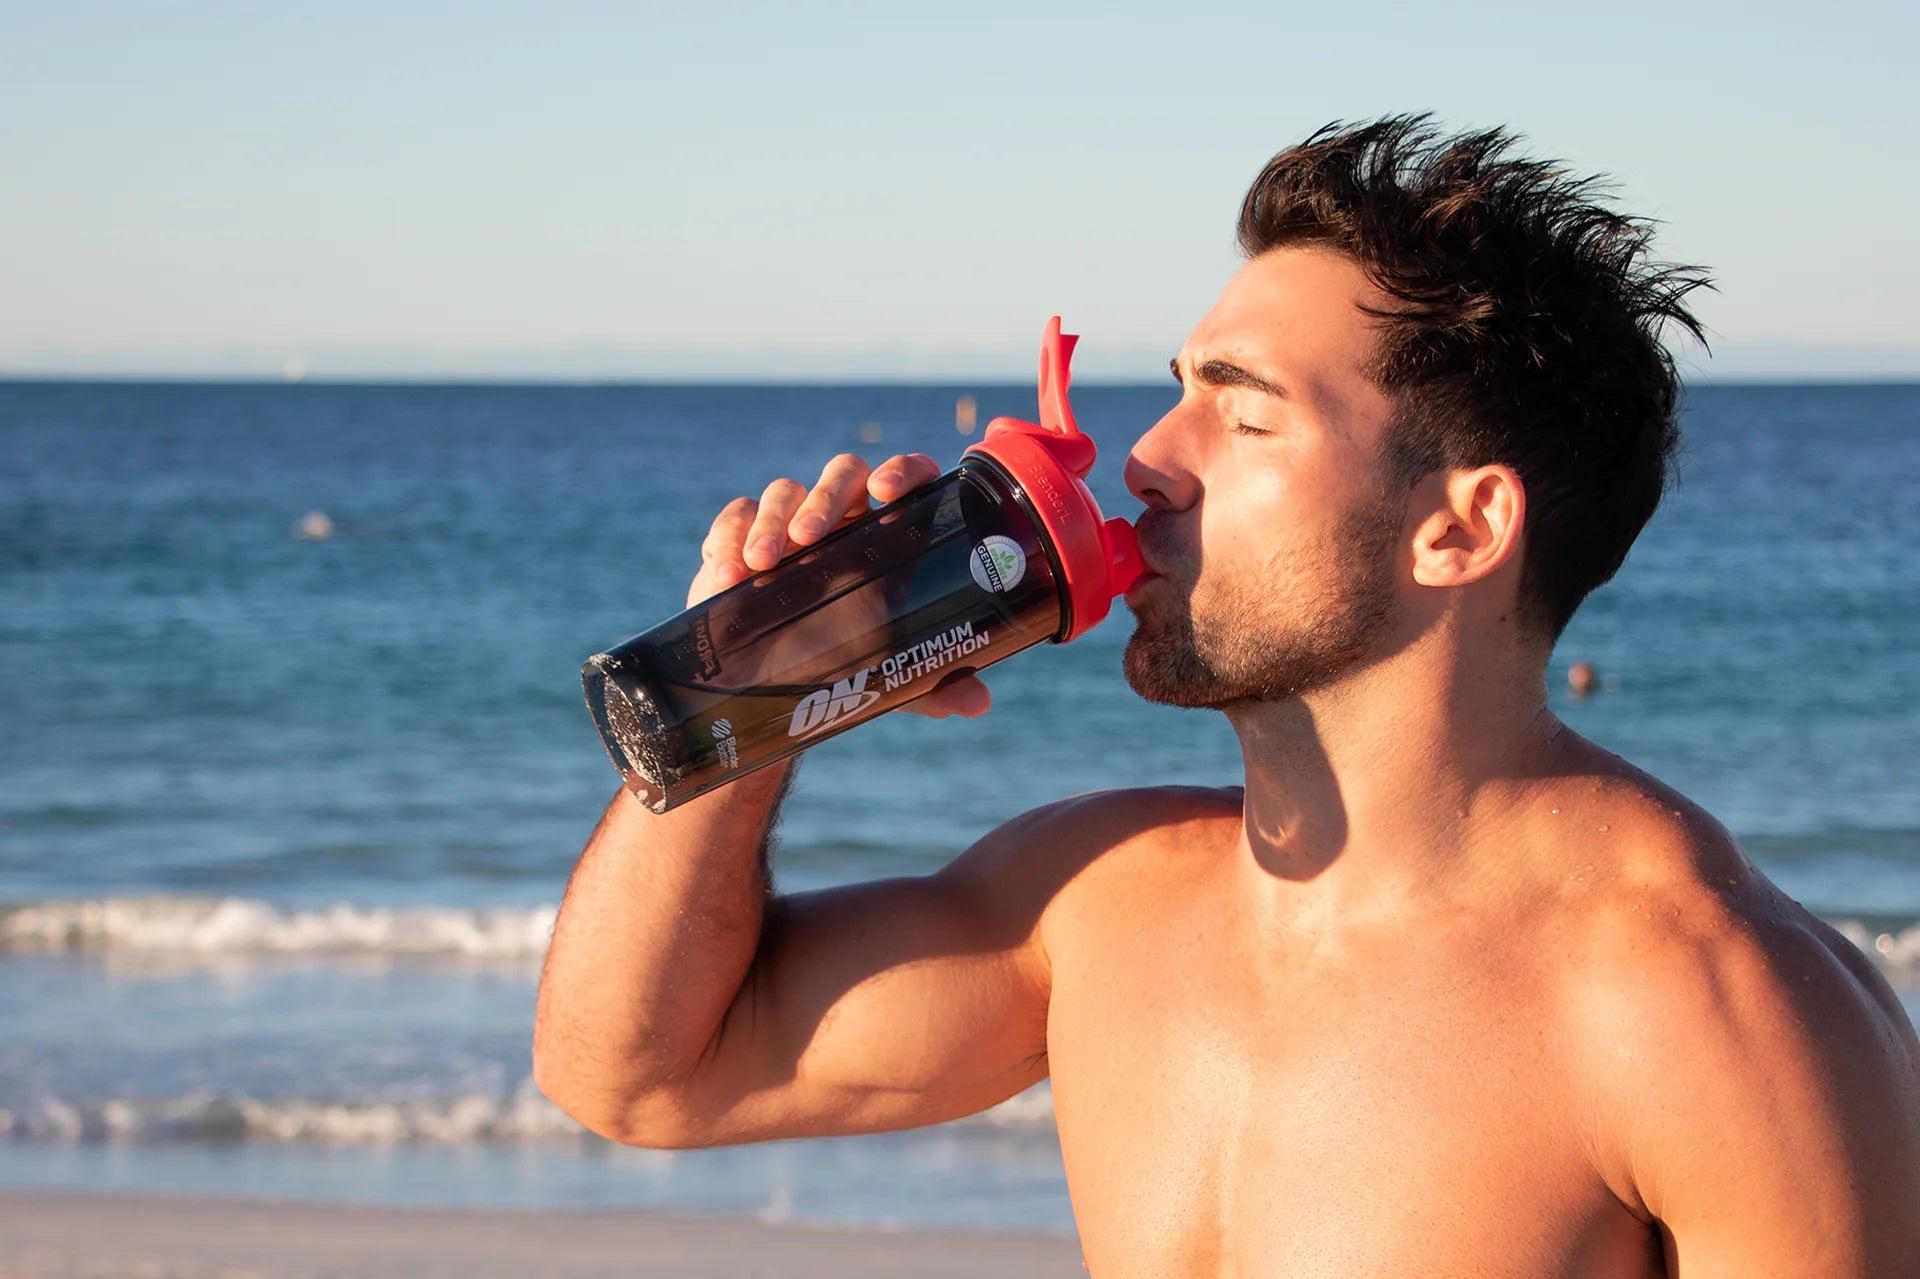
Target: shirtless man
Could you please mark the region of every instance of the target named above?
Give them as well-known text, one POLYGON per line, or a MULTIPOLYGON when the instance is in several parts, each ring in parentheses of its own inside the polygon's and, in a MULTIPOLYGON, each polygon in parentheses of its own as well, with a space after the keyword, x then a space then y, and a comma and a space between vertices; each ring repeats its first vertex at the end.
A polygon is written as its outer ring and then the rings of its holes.
MULTIPOLYGON (((1073 796, 1009 821, 933 876, 771 897, 764 856, 784 778, 771 768, 657 818, 622 791, 595 830, 570 883, 540 991, 534 1066, 541 1089, 592 1129, 620 1142, 677 1147, 904 1128, 969 1115, 1049 1076, 1084 1257, 1099 1279, 1204 1275, 1888 1279, 1920 1275, 1920 1044, 1895 998, 1864 956, 1768 883, 1714 818, 1550 715, 1545 672, 1552 643, 1584 595, 1612 575, 1657 502, 1673 447, 1674 374, 1659 337, 1699 277, 1646 262, 1646 228, 1595 205, 1592 187, 1516 158, 1503 134, 1438 139, 1418 118, 1321 133, 1273 160, 1248 196, 1239 231, 1249 258, 1173 361, 1183 393, 1127 460, 1148 576, 1126 598, 1138 621, 1125 672, 1143 697, 1226 713, 1244 746, 1244 788, 1140 790, 1073 796)), ((810 490, 787 479, 722 511, 690 596, 721 591, 852 514, 934 477, 930 459, 839 457, 810 490)), ((983 712, 986 688, 969 677, 921 700, 934 714, 983 712)))

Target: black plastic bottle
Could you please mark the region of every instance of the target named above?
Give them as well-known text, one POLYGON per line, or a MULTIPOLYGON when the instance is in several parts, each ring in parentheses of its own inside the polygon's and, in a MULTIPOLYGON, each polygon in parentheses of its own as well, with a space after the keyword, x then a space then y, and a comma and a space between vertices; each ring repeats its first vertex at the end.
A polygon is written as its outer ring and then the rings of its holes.
POLYGON ((586 699, 610 755, 633 793, 658 813, 925 694, 957 672, 976 671, 1043 641, 1064 642, 1096 625, 1141 572, 1130 524, 1102 517, 1082 479, 1094 461, 1094 443, 1078 431, 1067 402, 1068 366, 1074 338, 1060 333, 1058 316, 1048 324, 1040 360, 1040 425, 997 418, 956 467, 932 482, 848 524, 775 566, 588 660, 582 673, 586 699))

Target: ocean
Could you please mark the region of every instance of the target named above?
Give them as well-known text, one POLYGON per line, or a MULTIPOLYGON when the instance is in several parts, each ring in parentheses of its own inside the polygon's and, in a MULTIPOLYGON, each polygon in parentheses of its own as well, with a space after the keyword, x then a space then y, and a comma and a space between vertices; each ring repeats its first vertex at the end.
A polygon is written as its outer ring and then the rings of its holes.
MULTIPOLYGON (((982 1116, 911 1134, 673 1154, 622 1149, 584 1135, 532 1089, 527 1054, 538 964, 572 862, 617 782, 579 695, 580 662, 679 609, 712 513, 779 474, 810 478, 832 452, 960 454, 955 397, 976 395, 981 417, 1033 414, 1031 386, 585 387, 0 383, 0 1185, 417 1204, 655 1208, 806 1221, 1066 1232, 1073 1228, 1045 1085, 982 1116)), ((1614 582, 1588 601, 1554 656, 1555 709, 1576 728, 1679 787, 1718 815, 1786 890, 1846 930, 1920 1016, 1920 610, 1920 386, 1696 387, 1688 398, 1683 479, 1614 582), (1559 690, 1576 659, 1599 670, 1601 693, 1578 702, 1559 690)), ((1146 782, 1237 782, 1239 757, 1223 720, 1139 703, 1119 678, 1125 611, 1073 645, 1035 649, 989 672, 996 709, 975 722, 888 716, 810 751, 786 820, 776 876, 789 889, 933 869, 1002 819, 1069 792, 1146 782)), ((1075 389, 1076 412, 1105 449, 1093 486, 1111 513, 1136 512, 1118 477, 1126 446, 1174 400, 1171 387, 1075 389)))

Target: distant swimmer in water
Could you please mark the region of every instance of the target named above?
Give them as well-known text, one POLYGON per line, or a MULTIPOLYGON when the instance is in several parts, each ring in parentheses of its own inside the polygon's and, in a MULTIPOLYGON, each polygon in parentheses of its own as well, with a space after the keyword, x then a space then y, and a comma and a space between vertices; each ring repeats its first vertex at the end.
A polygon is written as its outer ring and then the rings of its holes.
POLYGON ((298 527, 298 536, 306 540, 325 540, 331 538, 335 531, 334 523, 324 511, 314 510, 305 514, 300 521, 298 527))
POLYGON ((1584 699, 1599 690, 1599 679, 1595 669, 1589 662, 1581 661, 1573 664, 1568 673, 1567 682, 1574 697, 1584 699))

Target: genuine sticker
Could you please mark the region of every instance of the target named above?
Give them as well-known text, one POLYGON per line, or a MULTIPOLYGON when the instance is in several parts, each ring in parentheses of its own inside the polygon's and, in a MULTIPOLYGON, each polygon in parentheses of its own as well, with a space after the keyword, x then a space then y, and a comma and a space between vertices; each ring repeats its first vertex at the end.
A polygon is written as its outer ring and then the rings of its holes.
POLYGON ((971 574, 981 589, 997 593, 1004 593, 1013 589, 1024 577, 1026 562, 1025 553, 1017 542, 1005 535, 990 535, 974 547, 970 560, 971 574))

